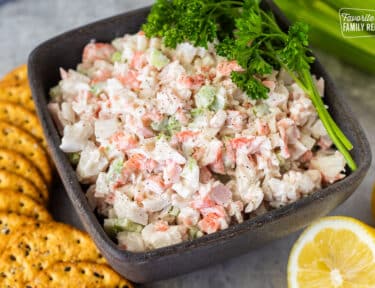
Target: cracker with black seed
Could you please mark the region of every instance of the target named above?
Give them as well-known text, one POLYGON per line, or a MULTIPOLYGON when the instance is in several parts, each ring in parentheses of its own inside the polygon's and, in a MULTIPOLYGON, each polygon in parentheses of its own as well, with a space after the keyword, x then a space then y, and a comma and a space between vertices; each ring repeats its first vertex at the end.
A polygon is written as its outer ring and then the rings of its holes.
POLYGON ((22 193, 15 190, 7 189, 0 189, 0 213, 3 212, 10 213, 14 213, 32 218, 39 221, 51 221, 52 218, 47 209, 43 206, 28 196, 22 193))
POLYGON ((23 194, 28 196, 36 201, 41 204, 45 204, 45 199, 43 198, 43 194, 38 190, 34 184, 25 178, 14 173, 8 171, 2 170, 0 170, 0 189, 15 190, 23 194))
POLYGON ((29 160, 38 168, 47 184, 51 183, 52 176, 51 173, 51 169, 48 156, 46 152, 43 148, 33 136, 21 129, 17 127, 6 122, 0 121, 0 148, 12 150, 23 155, 23 156, 29 160))
POLYGON ((0 258, 0 277, 3 287, 12 287, 16 288, 20 287, 24 288, 26 284, 33 280, 41 271, 54 264, 60 262, 68 262, 87 261, 105 264, 105 259, 103 258, 88 234, 61 223, 51 222, 46 223, 42 223, 37 227, 26 228, 12 236, 2 254, 0 258))
POLYGON ((38 118, 35 113, 31 112, 27 109, 26 109, 19 105, 10 102, 4 101, 0 101, 0 121, 8 122, 26 131, 35 137, 44 148, 48 147, 47 146, 44 136, 43 131, 38 118))
POLYGON ((1 80, 1 82, 5 82, 11 85, 15 86, 23 84, 28 82, 27 73, 27 65, 25 64, 22 65, 17 67, 4 76, 1 80))
POLYGON ((0 212, 0 254, 4 250, 12 236, 27 227, 36 227, 36 225, 39 225, 37 220, 31 218, 24 215, 20 215, 15 213, 0 212))
POLYGON ((37 168, 27 159, 21 154, 7 149, 0 149, 0 170, 5 170, 14 173, 23 177, 27 179, 35 185, 42 194, 45 203, 48 201, 48 188, 41 174, 37 168))
POLYGON ((60 262, 52 265, 40 272, 26 287, 35 288, 76 288, 78 282, 80 288, 89 288, 93 287, 110 288, 132 288, 133 286, 130 282, 123 278, 109 267, 108 265, 89 262, 78 262, 74 263, 70 262, 60 262))
POLYGON ((3 82, 0 82, 0 101, 7 101, 21 106, 33 112, 35 111, 35 107, 32 96, 31 90, 28 83, 27 82, 19 84, 20 85, 12 85, 12 84, 5 81, 1 81, 3 82))

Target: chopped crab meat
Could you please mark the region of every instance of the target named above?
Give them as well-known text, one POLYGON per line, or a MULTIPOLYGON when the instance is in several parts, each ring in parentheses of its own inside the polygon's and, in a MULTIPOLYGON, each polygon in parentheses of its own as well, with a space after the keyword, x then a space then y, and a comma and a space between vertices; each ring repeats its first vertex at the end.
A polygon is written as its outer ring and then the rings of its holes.
POLYGON ((309 170, 303 173, 299 172, 291 171, 284 175, 283 179, 271 178, 263 183, 263 190, 265 193, 265 199, 270 202, 270 205, 274 207, 278 207, 295 201, 302 196, 307 194, 316 189, 320 188, 321 184, 321 179, 319 171, 315 170, 309 170))
POLYGON ((94 143, 89 141, 82 151, 80 157, 77 167, 77 176, 81 183, 94 183, 99 173, 103 171, 107 168, 108 164, 108 160, 100 151, 94 143))
POLYGON ((183 85, 184 87, 195 90, 199 89, 205 82, 205 76, 201 74, 199 74, 194 76, 188 75, 184 75, 184 74, 180 76, 179 83, 183 85))
POLYGON ((172 160, 166 160, 166 164, 164 168, 163 169, 163 177, 164 183, 169 184, 173 184, 178 182, 179 181, 182 170, 181 166, 172 160))
POLYGON ((214 186, 213 186, 211 191, 210 194, 211 199, 217 204, 223 206, 223 207, 227 206, 230 201, 232 197, 232 193, 230 189, 224 185, 220 183, 219 183, 214 186))
POLYGON ((167 246, 173 245, 182 242, 182 237, 181 232, 179 226, 170 226, 166 223, 159 224, 161 223, 155 222, 157 223, 152 223, 145 226, 141 233, 143 239, 146 246, 153 249, 161 248, 167 246))
POLYGON ((180 224, 181 224, 187 227, 195 226, 197 225, 200 218, 200 212, 190 207, 185 207, 181 209, 180 212, 177 217, 177 223, 180 224))
POLYGON ((112 45, 104 43, 90 43, 85 46, 83 53, 83 58, 82 56, 83 63, 92 63, 97 60, 110 60, 112 54, 116 51, 112 45))
POLYGON ((60 147, 60 149, 64 151, 69 153, 74 152, 79 152, 85 147, 93 133, 93 129, 89 122, 81 121, 70 125, 66 125, 64 129, 62 140, 60 147))
POLYGON ((179 60, 182 63, 186 65, 191 64, 198 51, 198 49, 189 43, 182 43, 176 46, 176 56, 179 60))
POLYGON ((129 66, 134 69, 139 70, 144 67, 147 63, 146 55, 141 51, 136 51, 133 56, 132 60, 130 62, 129 66))
POLYGON ((231 218, 232 216, 235 217, 235 218, 238 223, 242 223, 243 221, 243 217, 242 213, 244 209, 244 205, 242 201, 233 201, 235 202, 230 202, 227 209, 228 213, 228 214, 231 218))
POLYGON ((315 169, 321 172, 322 175, 325 182, 332 183, 336 181, 345 177, 345 168, 346 162, 343 156, 339 151, 331 151, 322 152, 324 151, 319 152, 311 159, 310 166, 311 169, 315 169))
POLYGON ((117 238, 119 245, 119 247, 125 250, 132 252, 143 252, 145 249, 145 245, 141 234, 136 232, 132 232, 124 231, 117 234, 117 238))
POLYGON ((265 86, 270 89, 271 92, 273 92, 276 86, 276 82, 271 80, 264 80, 263 79, 262 84, 265 86))
POLYGON ((159 92, 158 92, 156 96, 158 108, 161 113, 164 113, 168 115, 172 115, 176 113, 178 109, 183 107, 183 104, 177 95, 170 89, 165 89, 159 92))
POLYGON ((174 161, 179 164, 185 164, 186 160, 177 150, 173 149, 170 145, 166 140, 162 138, 156 142, 154 151, 153 152, 153 156, 154 160, 159 161, 173 160, 174 161))
POLYGON ((245 124, 247 117, 244 113, 238 111, 228 110, 227 111, 227 115, 226 124, 229 129, 233 129, 235 131, 241 131, 243 128, 245 124))
POLYGON ((211 118, 210 123, 210 125, 212 128, 221 129, 225 123, 227 118, 227 113, 225 111, 221 110, 220 110, 211 118))
POLYGON ((94 129, 96 138, 101 139, 106 139, 110 137, 117 132, 118 126, 119 128, 119 123, 117 119, 107 119, 105 120, 97 120, 94 125, 94 129))
POLYGON ((236 62, 238 61, 223 61, 217 64, 217 71, 218 75, 223 76, 229 76, 233 71, 237 71, 239 72, 243 71, 243 68, 236 62))
POLYGON ((155 195, 142 200, 143 207, 147 212, 151 212, 151 213, 155 212, 160 211, 165 208, 169 206, 170 206, 171 203, 169 198, 167 194, 163 193, 165 194, 159 195, 155 195))
POLYGON ((153 175, 144 180, 146 181, 144 183, 146 189, 153 192, 157 194, 161 194, 165 191, 166 187, 165 183, 163 181, 162 177, 159 175, 153 175))
POLYGON ((208 208, 204 209, 207 211, 203 212, 204 218, 198 222, 198 227, 204 232, 208 234, 210 234, 228 227, 227 219, 227 215, 224 209, 220 206, 216 206, 212 208, 208 208))
POLYGON ((139 206, 134 202, 129 199, 126 195, 119 192, 116 192, 115 196, 115 200, 113 206, 115 212, 118 218, 126 218, 136 223, 143 225, 147 225, 148 221, 148 216, 147 212, 144 208, 139 206))

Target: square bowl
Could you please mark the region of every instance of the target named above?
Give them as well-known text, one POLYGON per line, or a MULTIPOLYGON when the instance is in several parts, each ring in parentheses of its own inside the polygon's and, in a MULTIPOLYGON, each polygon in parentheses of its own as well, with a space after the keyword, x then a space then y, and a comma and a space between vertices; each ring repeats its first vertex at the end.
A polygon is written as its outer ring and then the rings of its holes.
MULTIPOLYGON (((192 271, 200 268, 246 252, 269 241, 274 240, 301 229, 315 219, 327 214, 351 195, 358 186, 365 175, 371 163, 371 151, 363 130, 320 63, 316 61, 312 67, 312 72, 316 75, 324 78, 326 84, 324 102, 329 105, 330 112, 354 146, 352 155, 359 167, 356 171, 348 174, 346 178, 293 203, 232 226, 227 229, 194 240, 163 248, 141 253, 134 253, 120 250, 104 231, 97 217, 91 210, 73 169, 66 156, 59 148, 61 140, 47 108, 49 89, 59 82, 59 68, 74 68, 80 62, 82 49, 92 39, 102 42, 107 42, 126 33, 137 33, 148 14, 150 6, 93 23, 60 35, 39 45, 29 56, 29 79, 37 109, 53 159, 68 195, 84 227, 91 236, 111 266, 121 274, 134 282, 142 283, 163 279, 192 271)), ((271 1, 262 1, 263 8, 273 11, 280 26, 284 30, 288 28, 288 21, 271 1)))

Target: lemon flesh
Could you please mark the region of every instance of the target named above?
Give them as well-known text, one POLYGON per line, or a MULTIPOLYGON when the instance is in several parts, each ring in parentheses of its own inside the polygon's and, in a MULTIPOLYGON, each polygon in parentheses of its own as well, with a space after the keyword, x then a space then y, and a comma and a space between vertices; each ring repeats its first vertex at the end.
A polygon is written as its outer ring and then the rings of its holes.
POLYGON ((374 229, 359 221, 348 217, 326 217, 314 223, 310 227, 303 232, 293 247, 289 258, 288 269, 288 284, 289 288, 319 288, 323 287, 327 288, 331 287, 336 288, 360 288, 375 287, 375 234, 374 229))

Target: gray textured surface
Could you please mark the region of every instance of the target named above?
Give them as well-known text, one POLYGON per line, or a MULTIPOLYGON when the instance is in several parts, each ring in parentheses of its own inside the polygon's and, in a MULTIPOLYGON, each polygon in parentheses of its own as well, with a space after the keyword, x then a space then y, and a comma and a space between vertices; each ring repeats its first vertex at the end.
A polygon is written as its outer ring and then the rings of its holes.
MULTIPOLYGON (((28 54, 37 44, 55 35, 78 26, 128 10, 144 6, 153 2, 149 0, 90 0, 14 0, 0 6, 0 75, 4 74, 15 66, 26 62, 28 54)), ((286 287, 286 267, 289 252, 299 233, 297 233, 288 237, 272 243, 262 248, 237 258, 215 266, 173 279, 147 285, 147 287, 187 287, 191 288, 200 287, 252 287, 257 288, 286 287)), ((322 53, 317 53, 322 62, 331 74, 341 90, 345 92, 348 101, 367 133, 374 153, 375 149, 375 84, 374 77, 355 70, 322 53)), ((370 197, 372 184, 375 180, 374 165, 360 187, 350 199, 332 213, 335 214, 353 216, 375 226, 370 211, 370 197)))

